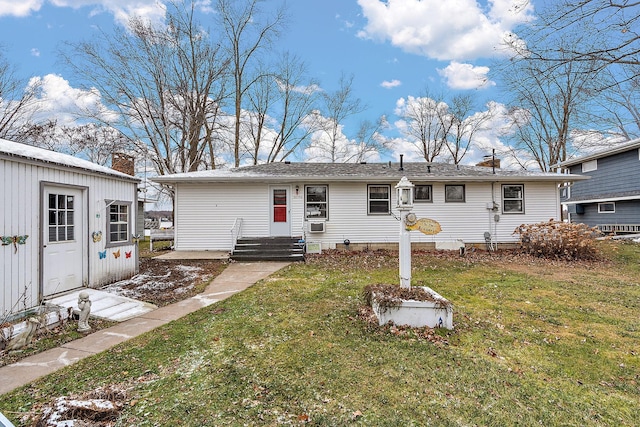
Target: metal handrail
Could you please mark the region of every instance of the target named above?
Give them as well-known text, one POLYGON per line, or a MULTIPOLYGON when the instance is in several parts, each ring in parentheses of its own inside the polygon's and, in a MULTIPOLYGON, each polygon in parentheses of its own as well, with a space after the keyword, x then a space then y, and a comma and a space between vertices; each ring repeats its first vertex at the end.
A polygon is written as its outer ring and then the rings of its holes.
POLYGON ((243 219, 239 217, 234 220, 234 221, 233 225, 230 231, 231 233, 232 243, 231 254, 233 255, 234 250, 237 243, 238 239, 242 237, 242 229, 243 219))

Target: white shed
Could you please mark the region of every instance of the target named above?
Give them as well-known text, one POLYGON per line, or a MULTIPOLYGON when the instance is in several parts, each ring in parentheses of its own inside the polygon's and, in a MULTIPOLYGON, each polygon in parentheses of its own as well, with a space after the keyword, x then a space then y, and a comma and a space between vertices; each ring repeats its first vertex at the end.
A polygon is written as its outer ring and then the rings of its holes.
POLYGON ((84 287, 96 287, 130 277, 138 271, 137 246, 134 241, 137 210, 137 178, 72 156, 0 139, 0 201, 0 235, 2 242, 0 249, 0 279, 2 287, 0 308, 4 317, 38 306, 48 297, 84 287))
POLYGON ((535 223, 559 218, 561 210, 558 191, 558 183, 585 178, 559 174, 508 170, 491 167, 428 163, 409 163, 335 164, 283 162, 221 170, 195 172, 156 177, 155 181, 173 187, 175 192, 174 217, 176 250, 217 250, 234 251, 238 237, 272 238, 282 236, 318 243, 325 249, 341 248, 347 240, 351 248, 374 247, 397 247, 399 213, 396 208, 395 186, 404 175, 414 184, 414 212, 418 218, 430 218, 440 223, 442 231, 437 235, 411 234, 415 247, 450 247, 460 242, 468 245, 513 244, 519 238, 513 234, 515 228, 524 223, 535 223))

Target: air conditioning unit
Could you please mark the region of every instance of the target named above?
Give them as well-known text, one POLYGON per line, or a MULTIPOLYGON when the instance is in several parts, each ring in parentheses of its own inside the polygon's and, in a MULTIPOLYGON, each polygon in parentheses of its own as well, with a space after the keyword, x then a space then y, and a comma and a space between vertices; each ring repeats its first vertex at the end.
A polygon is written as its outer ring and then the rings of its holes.
POLYGON ((325 222, 309 222, 308 225, 308 232, 311 233, 324 233, 325 231, 325 222))

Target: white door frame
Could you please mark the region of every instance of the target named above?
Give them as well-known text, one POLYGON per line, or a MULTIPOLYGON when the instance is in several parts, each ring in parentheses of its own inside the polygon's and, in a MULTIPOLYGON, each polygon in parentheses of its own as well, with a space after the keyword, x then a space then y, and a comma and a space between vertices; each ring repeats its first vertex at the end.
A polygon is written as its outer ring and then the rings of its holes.
POLYGON ((88 243, 89 209, 89 194, 88 187, 63 184, 52 182, 40 181, 40 205, 39 260, 40 271, 39 278, 39 297, 40 301, 52 294, 63 292, 88 285, 89 269, 88 243), (49 245, 49 204, 48 195, 51 191, 63 194, 67 191, 77 196, 79 200, 74 200, 74 252, 66 256, 70 259, 60 259, 60 262, 65 262, 75 266, 75 277, 69 276, 69 282, 53 288, 46 283, 52 270, 48 255, 52 252, 48 250, 57 246, 61 247, 64 243, 49 245))
POLYGON ((284 236, 291 237, 291 185, 269 185, 269 223, 270 225, 269 232, 272 237, 284 236), (286 203, 285 207, 275 205, 274 196, 274 190, 286 190, 286 203), (286 217, 286 221, 280 221, 276 222, 276 207, 280 209, 285 209, 286 217))

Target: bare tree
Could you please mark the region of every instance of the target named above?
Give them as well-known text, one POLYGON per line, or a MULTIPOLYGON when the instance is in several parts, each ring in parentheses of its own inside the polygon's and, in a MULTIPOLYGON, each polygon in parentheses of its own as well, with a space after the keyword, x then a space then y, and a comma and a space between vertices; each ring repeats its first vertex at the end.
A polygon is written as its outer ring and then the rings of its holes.
POLYGON ((428 92, 417 98, 409 96, 398 113, 400 117, 404 120, 405 124, 401 131, 405 138, 406 138, 415 145, 421 157, 428 162, 432 162, 440 155, 445 143, 452 122, 443 119, 447 116, 448 106, 442 101, 442 97, 431 97, 428 92))
POLYGON ((308 152, 314 161, 326 161, 332 163, 353 161, 355 152, 363 150, 356 147, 373 139, 363 139, 354 143, 344 134, 343 129, 346 120, 351 117, 363 112, 366 108, 360 99, 354 96, 353 89, 353 75, 349 76, 342 74, 339 81, 339 88, 333 92, 323 92, 320 98, 320 108, 314 111, 307 121, 308 125, 316 129, 313 136, 308 152))
POLYGON ((0 51, 0 137, 20 142, 25 142, 31 137, 35 136, 39 130, 44 130, 46 123, 34 123, 32 119, 38 108, 37 101, 37 93, 39 89, 39 84, 33 81, 29 82, 20 79, 16 76, 14 66, 7 61, 2 51, 0 51))
POLYGON ((355 138, 355 144, 352 144, 352 154, 347 158, 347 162, 354 162, 358 163, 368 160, 369 156, 377 156, 389 150, 390 140, 382 135, 382 131, 388 127, 386 116, 382 116, 374 122, 367 120, 360 121, 360 126, 355 138))
POLYGON ((288 53, 284 53, 270 71, 264 71, 253 86, 248 92, 251 122, 249 131, 252 145, 246 149, 252 152, 254 165, 260 160, 267 162, 281 161, 294 154, 306 143, 311 133, 316 130, 310 123, 308 118, 312 111, 312 107, 318 97, 319 86, 314 80, 307 77, 305 64, 296 57, 288 53))
MULTIPOLYGON (((589 70, 593 67, 592 63, 567 61, 561 66, 550 70, 540 60, 526 57, 512 60, 507 68, 502 70, 507 89, 512 97, 510 112, 513 133, 511 137, 515 153, 526 152, 541 171, 549 171, 557 163, 567 159, 568 154, 572 148, 570 136, 572 131, 581 127, 588 106, 591 80, 589 70)), ((516 159, 521 164, 526 164, 526 159, 516 159)))
POLYGON ((117 29, 115 34, 106 36, 99 41, 68 44, 69 50, 63 54, 66 62, 76 74, 86 82, 87 86, 99 91, 105 104, 116 112, 91 117, 121 130, 130 142, 139 144, 138 149, 148 155, 159 175, 215 167, 216 149, 214 138, 223 87, 223 73, 228 62, 219 52, 218 46, 195 20, 195 1, 185 5, 173 4, 164 27, 156 27, 139 19, 133 19, 127 29, 117 29))
POLYGON ((441 126, 444 131, 446 140, 445 146, 449 152, 452 160, 454 164, 459 164, 472 146, 477 132, 483 130, 487 122, 491 119, 491 115, 490 111, 473 113, 474 101, 473 96, 468 94, 464 94, 454 96, 448 109, 438 109, 438 114, 441 122, 441 126))
POLYGON ((638 68, 640 64, 640 1, 593 0, 543 2, 537 10, 537 19, 518 29, 520 38, 513 38, 507 45, 521 57, 536 62, 538 70, 545 75, 562 75, 570 66, 577 73, 581 72, 588 73, 591 83, 588 90, 592 101, 589 110, 590 122, 586 122, 586 128, 572 130, 576 143, 605 144, 620 138, 630 139, 638 135, 638 112, 635 94, 638 86, 638 68))
POLYGON ((246 93, 259 77, 252 74, 255 70, 251 67, 256 66, 261 51, 269 47, 274 38, 278 35, 285 20, 284 6, 280 8, 273 16, 260 20, 261 10, 259 6, 262 0, 244 0, 240 1, 228 0, 218 0, 217 5, 222 28, 226 39, 226 47, 230 61, 230 72, 232 76, 232 83, 235 125, 234 132, 233 154, 235 166, 239 166, 242 154, 240 150, 243 131, 241 122, 243 118, 243 101, 246 93))
POLYGON ((630 66, 619 67, 614 71, 612 66, 599 73, 597 80, 601 89, 594 93, 594 106, 589 112, 598 134, 598 138, 601 142, 603 136, 608 139, 615 140, 630 140, 640 137, 640 66, 630 66))
MULTIPOLYGON (((527 53, 533 57, 551 63, 562 64, 569 61, 576 62, 582 61, 598 65, 597 70, 612 64, 640 65, 640 2, 629 0, 580 0, 574 1, 562 0, 547 3, 538 13, 538 17, 527 37, 527 53), (563 37, 568 34, 575 35, 579 33, 581 42, 569 45, 557 44, 543 42, 551 37, 563 37)), ((516 46, 521 52, 524 46, 516 46)))
POLYGON ((135 148, 119 131, 112 127, 95 123, 88 123, 83 125, 70 127, 65 125, 59 129, 59 135, 58 139, 65 144, 66 149, 55 151, 66 151, 70 154, 75 155, 79 155, 96 164, 105 165, 109 164, 112 159, 113 153, 125 153, 130 152, 135 148))

